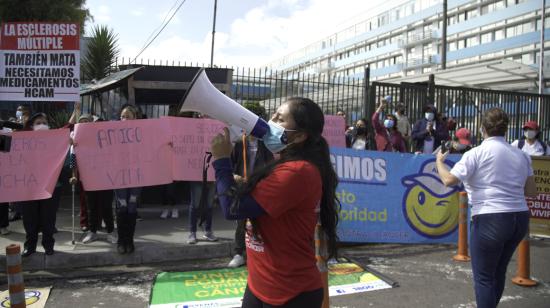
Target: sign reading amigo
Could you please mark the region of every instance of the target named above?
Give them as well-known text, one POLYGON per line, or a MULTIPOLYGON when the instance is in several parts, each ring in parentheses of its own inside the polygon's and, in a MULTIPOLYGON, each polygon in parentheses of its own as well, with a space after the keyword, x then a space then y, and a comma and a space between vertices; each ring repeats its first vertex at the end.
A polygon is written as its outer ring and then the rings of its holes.
POLYGON ((79 100, 80 81, 80 68, 79 25, 74 23, 19 22, 12 23, 2 23, 0 31, 0 100, 21 101, 74 101, 79 100))

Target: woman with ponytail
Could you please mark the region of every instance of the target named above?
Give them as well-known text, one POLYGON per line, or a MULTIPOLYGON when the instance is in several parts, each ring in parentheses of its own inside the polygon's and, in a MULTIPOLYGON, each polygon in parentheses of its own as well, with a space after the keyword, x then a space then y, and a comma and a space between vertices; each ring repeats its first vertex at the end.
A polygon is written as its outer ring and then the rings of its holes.
POLYGON ((336 257, 338 211, 339 203, 336 197, 337 177, 331 164, 328 145, 322 134, 324 123, 324 116, 318 105, 306 98, 292 98, 280 106, 269 122, 271 134, 279 137, 268 140, 264 137, 264 143, 269 150, 275 153, 280 153, 280 158, 253 172, 246 182, 238 186, 233 177, 230 157, 232 148, 227 130, 213 139, 212 144, 217 191, 220 205, 227 219, 248 219, 246 226, 246 244, 248 260, 248 282, 243 301, 243 307, 265 307, 270 305, 285 307, 321 307, 323 299, 323 289, 320 272, 316 265, 314 238, 315 229, 318 221, 327 238, 328 257, 336 257))

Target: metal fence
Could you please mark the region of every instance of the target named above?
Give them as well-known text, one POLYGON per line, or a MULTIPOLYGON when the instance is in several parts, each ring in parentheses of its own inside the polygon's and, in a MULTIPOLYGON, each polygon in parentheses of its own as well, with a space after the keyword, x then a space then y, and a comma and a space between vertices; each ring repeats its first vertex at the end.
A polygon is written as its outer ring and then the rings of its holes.
MULTIPOLYGON (((369 82, 368 67, 365 72, 365 78, 349 78, 335 77, 328 74, 294 74, 266 69, 253 69, 236 67, 232 69, 231 91, 227 94, 239 103, 258 102, 266 108, 268 116, 289 97, 298 96, 307 97, 318 103, 326 114, 335 114, 339 110, 343 110, 347 115, 347 124, 351 125, 361 118, 370 118, 379 100, 390 94, 395 102, 405 103, 407 113, 412 123, 421 118, 423 107, 428 103, 434 104, 442 114, 455 119, 459 127, 467 127, 479 141, 479 129, 483 112, 492 107, 500 107, 510 115, 510 128, 507 136, 510 141, 521 136, 523 123, 529 120, 539 121, 543 140, 550 140, 550 95, 540 95, 532 93, 501 91, 461 87, 454 87, 435 85, 433 76, 424 83, 401 83, 369 82)), ((120 107, 128 101, 123 89, 119 88, 104 93, 82 97, 83 112, 97 113, 97 109, 106 110, 107 119, 115 118, 120 107)), ((73 104, 61 102, 35 102, 31 104, 33 111, 52 113, 72 112, 73 104)), ((154 104, 137 105, 148 118, 157 118, 169 114, 172 105, 154 104)), ((4 120, 15 114, 17 102, 3 102, 0 110, 0 114, 4 120)), ((155 61, 143 63, 143 65, 164 66, 178 66, 182 63, 155 61)), ((118 65, 125 66, 124 61, 120 61, 112 70, 118 70, 118 65)), ((388 112, 393 112, 396 104, 391 104, 388 112)), ((184 67, 192 64, 183 63, 184 67)))
POLYGON ((378 82, 372 82, 369 87, 366 110, 373 113, 378 101, 388 95, 391 95, 394 103, 390 105, 389 111, 393 112, 395 108, 395 102, 400 102, 405 105, 410 121, 414 123, 423 116, 422 109, 427 104, 434 104, 443 117, 452 117, 457 123, 457 128, 464 127, 469 129, 477 142, 479 143, 481 137, 479 133, 483 111, 493 107, 499 107, 506 111, 510 118, 510 122, 507 137, 508 141, 512 141, 521 137, 523 132, 522 128, 525 122, 532 120, 539 122, 542 140, 548 141, 550 134, 550 95, 540 95, 532 93, 513 92, 461 87, 453 87, 436 85, 428 81, 427 83, 415 84, 405 83, 397 84, 378 82))

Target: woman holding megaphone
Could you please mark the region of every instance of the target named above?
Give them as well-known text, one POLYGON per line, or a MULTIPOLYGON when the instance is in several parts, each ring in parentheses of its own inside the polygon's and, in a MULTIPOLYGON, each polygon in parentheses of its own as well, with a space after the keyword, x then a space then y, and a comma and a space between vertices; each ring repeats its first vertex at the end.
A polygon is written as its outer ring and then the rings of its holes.
POLYGON ((211 146, 216 174, 217 193, 221 207, 226 218, 235 220, 248 218, 251 222, 246 227, 246 244, 248 260, 248 281, 243 300, 243 307, 263 307, 263 305, 274 305, 284 307, 321 307, 323 299, 323 289, 320 272, 316 265, 314 242, 315 227, 319 221, 327 238, 329 258, 336 256, 336 226, 338 221, 337 210, 339 203, 336 197, 337 177, 331 164, 328 145, 322 134, 324 123, 324 116, 318 105, 306 98, 292 98, 280 106, 269 122, 270 131, 264 136, 263 141, 267 148, 274 153, 280 153, 280 158, 253 172, 247 181, 240 186, 234 181, 230 157, 232 149, 228 128, 213 139, 211 146))

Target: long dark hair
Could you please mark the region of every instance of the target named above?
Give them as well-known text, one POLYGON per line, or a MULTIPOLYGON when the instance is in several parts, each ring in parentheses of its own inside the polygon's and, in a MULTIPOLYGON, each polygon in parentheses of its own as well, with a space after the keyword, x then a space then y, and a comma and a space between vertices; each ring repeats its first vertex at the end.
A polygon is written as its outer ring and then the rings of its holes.
MULTIPOLYGON (((286 103, 289 105, 289 111, 296 124, 296 130, 307 133, 307 138, 303 143, 289 145, 281 154, 280 159, 270 162, 263 167, 254 171, 249 178, 243 189, 244 193, 249 193, 255 188, 256 184, 271 173, 277 166, 290 161, 297 161, 301 160, 310 162, 318 168, 322 181, 322 195, 320 205, 320 217, 322 228, 327 236, 329 258, 336 257, 338 236, 337 237, 336 229, 338 222, 338 211, 340 206, 340 202, 336 197, 336 190, 338 183, 338 179, 330 160, 330 156, 329 147, 326 141, 322 136, 324 124, 324 114, 317 104, 306 98, 297 97, 288 99, 286 103)), ((254 232, 258 230, 258 220, 251 220, 254 232)))

